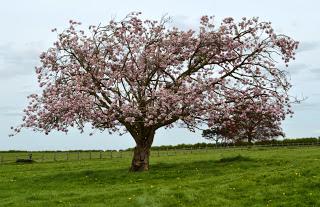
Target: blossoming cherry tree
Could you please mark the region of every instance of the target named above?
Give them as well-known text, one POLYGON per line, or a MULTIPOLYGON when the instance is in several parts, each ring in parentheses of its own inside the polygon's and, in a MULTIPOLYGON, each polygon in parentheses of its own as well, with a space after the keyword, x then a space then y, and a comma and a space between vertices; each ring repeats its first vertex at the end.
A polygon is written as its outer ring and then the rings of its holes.
POLYGON ((193 130, 200 124, 214 125, 215 116, 222 111, 228 117, 228 105, 255 97, 271 97, 278 103, 288 107, 289 101, 288 91, 290 87, 285 74, 276 63, 281 57, 286 65, 293 56, 298 43, 287 36, 275 33, 270 22, 260 22, 258 18, 244 18, 237 23, 233 18, 226 18, 216 26, 213 17, 202 16, 198 31, 191 30, 186 31, 173 27, 167 27, 166 18, 160 21, 144 20, 140 18, 140 13, 131 13, 121 21, 111 21, 105 25, 90 26, 88 30, 82 30, 79 22, 71 21, 67 29, 57 34, 57 42, 40 56, 41 64, 36 70, 42 93, 29 95, 30 103, 24 112, 23 123, 14 130, 18 132, 23 128, 31 128, 48 133, 53 130, 67 132, 69 127, 76 127, 83 131, 85 124, 90 123, 93 129, 112 132, 130 132, 136 144, 130 170, 135 171, 149 170, 149 161, 150 149, 157 129, 178 124, 193 130))

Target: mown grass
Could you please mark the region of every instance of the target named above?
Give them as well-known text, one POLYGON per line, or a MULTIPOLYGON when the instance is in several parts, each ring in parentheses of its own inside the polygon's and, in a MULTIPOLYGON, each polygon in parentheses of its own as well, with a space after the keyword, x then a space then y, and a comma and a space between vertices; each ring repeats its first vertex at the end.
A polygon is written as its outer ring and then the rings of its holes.
POLYGON ((28 164, 0 164, 0 206, 107 206, 256 206, 320 206, 320 147, 302 148, 292 149, 282 148, 260 150, 256 149, 240 150, 212 150, 207 152, 188 154, 179 154, 175 156, 155 156, 151 158, 151 168, 149 172, 139 173, 128 173, 130 158, 95 160, 66 161, 28 164))

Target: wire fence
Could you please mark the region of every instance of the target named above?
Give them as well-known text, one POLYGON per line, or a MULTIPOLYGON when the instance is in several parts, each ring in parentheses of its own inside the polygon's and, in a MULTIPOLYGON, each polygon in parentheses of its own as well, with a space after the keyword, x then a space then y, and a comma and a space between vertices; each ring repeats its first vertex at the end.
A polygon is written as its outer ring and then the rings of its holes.
MULTIPOLYGON (((0 164, 20 162, 53 162, 64 161, 97 160, 110 159, 131 158, 133 154, 133 151, 123 151, 75 151, 41 152, 0 152, 0 164)), ((178 148, 170 148, 158 150, 151 150, 151 157, 174 156, 178 155, 191 154, 204 153, 209 151, 220 150, 248 150, 274 148, 284 148, 282 147, 290 148, 320 146, 320 142, 310 142, 308 143, 281 143, 262 145, 246 145, 242 146, 232 145, 224 146, 218 145, 214 147, 198 147, 178 148)))

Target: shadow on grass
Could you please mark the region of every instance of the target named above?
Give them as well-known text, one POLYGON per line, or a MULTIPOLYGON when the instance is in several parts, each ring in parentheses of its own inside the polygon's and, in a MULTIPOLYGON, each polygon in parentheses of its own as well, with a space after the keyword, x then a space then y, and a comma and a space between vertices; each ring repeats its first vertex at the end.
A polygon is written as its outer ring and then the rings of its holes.
POLYGON ((219 160, 215 162, 220 163, 226 163, 233 162, 248 161, 255 161, 251 159, 253 158, 246 157, 241 155, 236 155, 238 156, 226 157, 222 158, 219 160))
POLYGON ((239 155, 232 157, 226 157, 219 160, 212 160, 196 161, 192 162, 188 161, 178 162, 171 162, 167 163, 161 162, 151 164, 150 171, 141 173, 130 173, 129 168, 108 169, 107 164, 105 169, 85 169, 87 168, 80 169, 78 168, 74 170, 70 169, 66 171, 61 170, 55 171, 53 165, 52 171, 45 174, 40 174, 31 178, 20 179, 23 182, 27 182, 31 185, 43 184, 48 188, 56 188, 57 185, 108 185, 131 184, 140 183, 146 180, 152 180, 158 182, 165 182, 169 180, 173 180, 178 177, 182 179, 185 178, 191 178, 196 175, 211 176, 222 176, 227 173, 231 173, 235 168, 242 169, 255 168, 259 167, 256 160, 239 155))

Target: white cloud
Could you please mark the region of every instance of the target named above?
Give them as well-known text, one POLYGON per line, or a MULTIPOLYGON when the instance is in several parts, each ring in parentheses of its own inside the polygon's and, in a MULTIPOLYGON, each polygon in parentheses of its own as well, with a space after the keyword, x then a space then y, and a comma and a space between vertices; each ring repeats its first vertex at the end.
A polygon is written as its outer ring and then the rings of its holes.
POLYGON ((320 48, 320 42, 318 41, 302 41, 299 45, 299 47, 297 51, 297 52, 301 53, 299 52, 303 52, 315 50, 319 48, 320 48))
POLYGON ((40 43, 36 44, 37 43, 31 43, 20 45, 12 43, 8 43, 0 45, 0 79, 5 79, 23 75, 30 75, 34 73, 34 67, 38 64, 39 60, 39 55, 41 51, 40 43))

